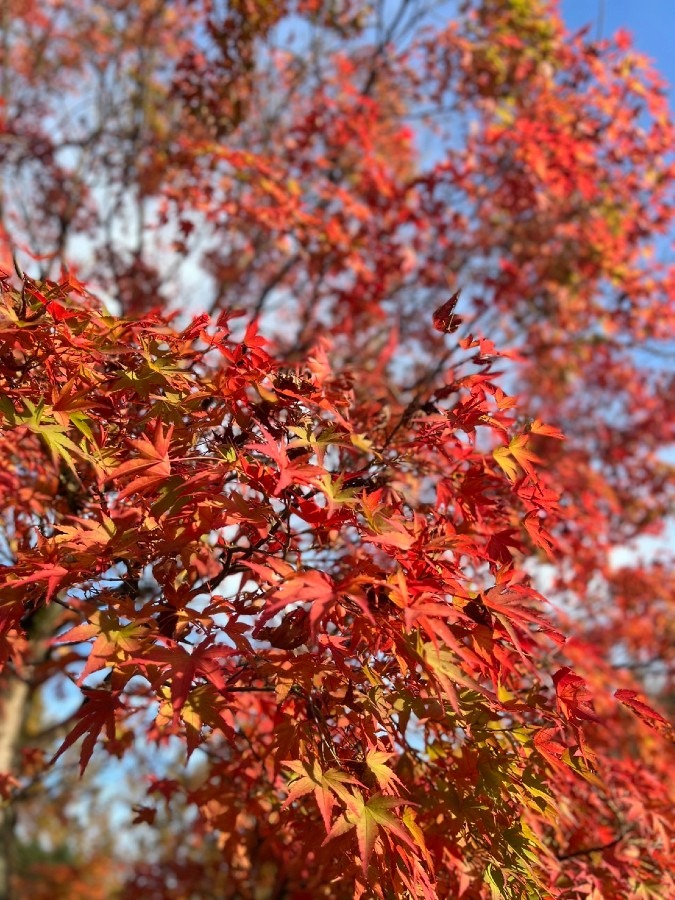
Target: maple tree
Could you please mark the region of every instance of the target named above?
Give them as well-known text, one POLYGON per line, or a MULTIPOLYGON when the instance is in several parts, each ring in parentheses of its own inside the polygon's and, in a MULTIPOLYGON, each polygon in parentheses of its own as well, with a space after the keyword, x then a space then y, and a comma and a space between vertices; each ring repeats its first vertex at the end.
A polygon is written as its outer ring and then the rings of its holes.
POLYGON ((673 577, 670 559, 625 551, 665 530, 672 501, 674 279, 668 244, 672 219, 673 133, 662 84, 623 33, 606 42, 567 33, 553 5, 541 0, 474 0, 457 4, 347 0, 12 2, 2 12, 1 147, 0 465, 2 578, 0 582, 1 834, 0 895, 62 896, 227 897, 669 897, 674 893, 672 846, 673 577), (87 858, 61 838, 40 858, 40 830, 22 810, 74 797, 72 761, 92 784, 91 767, 125 766, 135 774, 134 827, 152 837, 147 854, 116 853, 110 831, 87 858), (36 860, 40 887, 24 865, 10 873, 13 842, 36 860))

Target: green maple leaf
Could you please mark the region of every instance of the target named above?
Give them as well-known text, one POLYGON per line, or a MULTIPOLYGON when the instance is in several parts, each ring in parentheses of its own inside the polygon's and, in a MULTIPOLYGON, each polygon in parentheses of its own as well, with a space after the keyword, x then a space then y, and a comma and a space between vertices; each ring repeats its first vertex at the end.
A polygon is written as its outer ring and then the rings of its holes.
MULTIPOLYGON (((44 399, 35 405, 27 397, 24 401, 25 411, 19 414, 5 405, 2 410, 13 425, 23 424, 43 440, 55 462, 62 459, 73 474, 77 477, 77 471, 73 460, 74 456, 89 461, 93 461, 89 454, 75 444, 68 436, 65 427, 54 422, 50 408, 46 413, 44 399)), ((82 418, 77 423, 81 431, 82 418)))
POLYGON ((32 430, 40 436, 48 448, 53 459, 61 458, 72 472, 77 476, 77 471, 74 463, 73 456, 78 456, 84 459, 90 459, 89 455, 78 447, 67 435, 61 426, 55 425, 42 425, 32 430))
POLYGON ((364 875, 367 873, 368 865, 381 829, 394 836, 401 843, 414 850, 415 844, 399 818, 392 813, 392 809, 407 803, 401 798, 376 794, 366 802, 360 792, 356 790, 346 798, 347 811, 334 824, 323 843, 324 845, 334 838, 355 828, 359 850, 359 855, 364 875))
POLYGON ((387 761, 397 754, 379 750, 372 750, 366 754, 366 764, 375 777, 381 790, 385 790, 392 784, 397 784, 402 787, 401 781, 392 769, 386 765, 387 761))

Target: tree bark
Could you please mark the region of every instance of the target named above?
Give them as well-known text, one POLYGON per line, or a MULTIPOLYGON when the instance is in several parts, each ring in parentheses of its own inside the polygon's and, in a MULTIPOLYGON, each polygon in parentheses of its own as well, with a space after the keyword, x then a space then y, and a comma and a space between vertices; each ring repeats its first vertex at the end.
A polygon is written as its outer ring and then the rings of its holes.
MULTIPOLYGON (((3 681, 0 692, 0 775, 13 775, 16 771, 17 759, 24 725, 29 704, 30 686, 25 682, 15 677, 11 677, 3 681)), ((15 808, 11 798, 0 800, 0 900, 8 900, 11 896, 11 878, 14 855, 15 833, 15 808)))
MULTIPOLYGON (((20 777, 19 754, 24 741, 25 728, 37 684, 31 678, 47 657, 49 650, 49 640, 61 620, 63 611, 57 603, 35 610, 26 624, 26 632, 30 645, 24 678, 7 671, 0 679, 0 776, 20 777)), ((0 798, 0 900, 11 900, 11 881, 15 855, 16 833, 16 806, 11 794, 11 783, 7 799, 0 798)))

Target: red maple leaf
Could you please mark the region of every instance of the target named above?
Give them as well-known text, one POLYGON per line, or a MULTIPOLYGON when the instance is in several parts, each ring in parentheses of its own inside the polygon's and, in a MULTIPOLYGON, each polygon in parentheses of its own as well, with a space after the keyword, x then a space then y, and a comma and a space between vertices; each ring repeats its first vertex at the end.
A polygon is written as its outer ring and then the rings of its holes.
POLYGON ((453 333, 457 331, 463 321, 462 317, 455 315, 454 311, 458 302, 460 295, 460 291, 457 291, 450 299, 436 309, 432 316, 433 325, 436 330, 446 333, 453 333))

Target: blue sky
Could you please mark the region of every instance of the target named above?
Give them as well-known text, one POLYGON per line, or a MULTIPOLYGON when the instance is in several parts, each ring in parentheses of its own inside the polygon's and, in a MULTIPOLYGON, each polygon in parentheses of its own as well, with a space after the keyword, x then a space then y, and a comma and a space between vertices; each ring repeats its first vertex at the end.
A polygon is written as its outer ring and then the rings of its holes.
POLYGON ((675 100, 675 0, 560 0, 560 6, 564 19, 571 28, 575 29, 589 23, 593 24, 591 35, 595 37, 600 24, 602 37, 610 37, 618 28, 625 28, 632 33, 636 48, 652 58, 657 68, 670 85, 671 107, 675 100))

